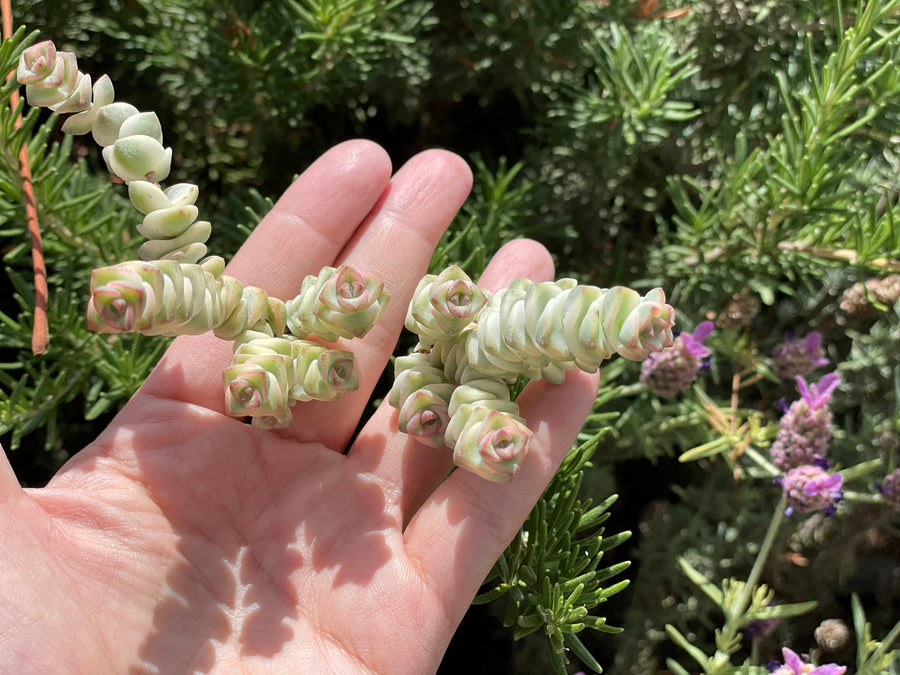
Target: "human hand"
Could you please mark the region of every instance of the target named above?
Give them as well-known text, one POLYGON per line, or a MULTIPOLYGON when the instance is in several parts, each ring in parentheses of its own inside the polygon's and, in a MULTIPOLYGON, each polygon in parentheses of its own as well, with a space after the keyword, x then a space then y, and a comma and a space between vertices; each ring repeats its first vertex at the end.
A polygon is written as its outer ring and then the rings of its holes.
MULTIPOLYGON (((471 188, 471 174, 460 158, 439 150, 416 155, 391 178, 390 162, 381 147, 354 140, 331 149, 296 180, 230 263, 227 273, 283 299, 294 295, 304 276, 342 261, 384 282, 392 298, 383 316, 366 337, 352 342, 361 387, 335 402, 297 404, 290 429, 263 432, 224 414, 221 371, 231 358, 231 345, 210 335, 178 338, 140 390, 95 442, 74 456, 43 489, 21 489, 7 461, 0 459, 0 672, 114 673, 249 672, 286 673, 428 673, 436 670, 453 633, 490 568, 514 536, 577 435, 595 397, 597 377, 573 370, 563 385, 531 382, 517 401, 534 435, 530 453, 511 483, 494 484, 463 470, 451 473, 450 453, 426 447, 397 430, 396 411, 383 403, 354 439, 357 424, 402 329, 407 304, 438 240, 471 188)), ((516 277, 550 280, 554 271, 548 253, 537 243, 519 239, 501 249, 479 282, 492 291, 516 277)))

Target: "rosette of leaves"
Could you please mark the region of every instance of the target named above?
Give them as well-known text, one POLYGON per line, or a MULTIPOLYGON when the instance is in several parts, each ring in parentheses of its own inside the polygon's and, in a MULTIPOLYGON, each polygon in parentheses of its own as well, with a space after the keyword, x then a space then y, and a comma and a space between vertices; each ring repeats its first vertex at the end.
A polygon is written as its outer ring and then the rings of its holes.
POLYGON ((324 267, 317 276, 309 275, 303 280, 299 294, 286 303, 288 325, 292 334, 299 338, 314 334, 331 343, 341 338, 363 337, 372 327, 388 301, 388 295, 382 283, 344 265, 338 268, 324 267))
POLYGON ((288 427, 292 418, 290 409, 296 402, 314 400, 329 401, 357 388, 358 382, 353 365, 353 354, 347 350, 330 349, 318 343, 290 336, 276 337, 247 330, 236 347, 231 365, 225 369, 223 376, 226 394, 226 410, 233 416, 251 416, 253 425, 262 428, 288 427))

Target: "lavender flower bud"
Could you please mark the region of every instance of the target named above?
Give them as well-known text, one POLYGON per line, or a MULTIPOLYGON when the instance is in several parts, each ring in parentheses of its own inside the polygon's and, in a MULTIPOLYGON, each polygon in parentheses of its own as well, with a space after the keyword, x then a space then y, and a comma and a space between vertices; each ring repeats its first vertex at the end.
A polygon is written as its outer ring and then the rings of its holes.
POLYGON ((286 303, 288 327, 293 335, 304 338, 313 334, 331 343, 341 338, 362 337, 370 330, 386 306, 389 296, 381 283, 346 266, 336 268, 324 267, 318 276, 309 275, 303 280, 299 295, 286 303))
POLYGON ((528 450, 533 433, 525 426, 523 419, 515 415, 480 405, 465 404, 461 406, 451 418, 446 433, 446 442, 454 447, 453 458, 456 465, 473 472, 485 479, 496 482, 510 481, 517 471, 528 450))
POLYGON ((850 629, 845 622, 839 619, 826 619, 814 630, 814 636, 820 648, 827 652, 836 652, 845 648, 851 644, 853 637, 850 629))
POLYGON ((801 398, 793 403, 782 418, 775 440, 769 450, 773 463, 782 470, 806 464, 813 464, 824 459, 827 453, 827 448, 831 435, 832 414, 828 407, 831 395, 840 382, 839 376, 835 372, 824 376, 817 384, 809 386, 801 375, 796 378, 801 398))
POLYGON ((640 380, 646 383, 649 389, 654 395, 662 397, 673 397, 687 389, 696 378, 703 364, 703 359, 711 353, 702 342, 713 332, 714 324, 710 321, 704 321, 697 325, 693 333, 681 333, 674 340, 674 344, 669 348, 657 353, 649 355, 642 365, 640 380))
POLYGON ((780 480, 784 494, 789 503, 787 515, 795 511, 806 513, 824 509, 826 515, 833 515, 836 509, 835 504, 842 499, 841 489, 843 482, 843 476, 839 473, 829 474, 825 469, 815 465, 803 465, 789 469, 780 480))
POLYGON ((900 469, 896 469, 886 476, 880 489, 885 500, 893 509, 900 511, 900 469))
POLYGON ((775 663, 774 667, 770 667, 770 671, 775 675, 843 675, 846 671, 846 667, 833 664, 829 664, 815 667, 801 660, 800 656, 785 646, 782 650, 784 661, 783 666, 775 663))
POLYGON ((797 376, 805 376, 817 367, 828 364, 828 360, 824 356, 824 351, 821 346, 822 335, 817 332, 812 332, 802 338, 794 338, 775 346, 772 351, 772 360, 774 369, 777 375, 784 379, 793 379, 797 376))
POLYGON ((454 265, 445 269, 438 275, 427 275, 421 279, 411 300, 406 319, 406 328, 417 334, 424 343, 432 344, 437 341, 447 341, 455 339, 467 325, 471 323, 488 301, 489 294, 474 284, 461 268, 454 265))

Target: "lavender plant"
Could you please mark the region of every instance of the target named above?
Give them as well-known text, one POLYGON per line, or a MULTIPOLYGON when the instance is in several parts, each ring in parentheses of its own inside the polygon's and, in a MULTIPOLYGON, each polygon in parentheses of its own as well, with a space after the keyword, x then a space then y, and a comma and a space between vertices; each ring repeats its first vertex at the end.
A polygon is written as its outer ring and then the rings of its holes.
POLYGON ((141 259, 96 269, 92 275, 87 320, 90 329, 104 333, 137 332, 147 335, 172 336, 210 332, 235 342, 235 359, 224 375, 227 411, 236 416, 251 416, 254 425, 265 428, 289 426, 291 419, 290 409, 298 400, 331 400, 355 388, 352 352, 324 348, 308 338, 314 335, 328 342, 364 336, 377 320, 389 299, 382 284, 348 267, 324 268, 318 276, 307 276, 297 297, 285 303, 224 273, 224 258, 206 255, 211 226, 208 221, 197 221, 199 188, 191 183, 179 183, 164 189, 159 184, 169 175, 173 150, 164 147, 161 123, 154 112, 141 112, 129 103, 114 101, 115 93, 110 79, 104 75, 91 88, 91 77, 78 70, 75 53, 58 51, 52 41, 43 41, 21 52, 16 80, 25 86, 27 100, 33 107, 47 107, 58 113, 74 113, 62 126, 64 133, 90 134, 103 149, 102 156, 110 172, 128 186, 129 200, 144 217, 137 230, 148 239, 138 250, 141 259))

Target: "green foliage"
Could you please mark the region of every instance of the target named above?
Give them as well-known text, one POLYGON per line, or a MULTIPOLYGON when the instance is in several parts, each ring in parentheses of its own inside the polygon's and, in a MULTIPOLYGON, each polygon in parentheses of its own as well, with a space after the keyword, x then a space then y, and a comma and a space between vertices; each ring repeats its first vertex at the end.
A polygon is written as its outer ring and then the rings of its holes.
POLYGON ((520 162, 507 169, 507 159, 500 158, 496 171, 492 171, 481 156, 476 154, 471 157, 475 170, 473 192, 439 242, 429 265, 429 273, 435 274, 452 264, 456 264, 465 269, 470 276, 477 279, 486 267, 492 255, 505 243, 514 238, 529 234, 528 218, 535 206, 536 196, 536 187, 533 182, 519 175, 524 165, 520 162))
POLYGON ((508 605, 504 625, 514 628, 514 637, 518 639, 535 632, 543 633, 548 643, 552 663, 556 673, 565 673, 569 650, 588 666, 600 673, 603 669, 576 635, 586 628, 608 633, 616 633, 622 630, 608 625, 605 618, 588 613, 629 584, 626 579, 608 586, 604 582, 628 569, 629 562, 620 562, 607 567, 600 566, 605 553, 628 539, 632 534, 626 531, 606 537, 602 524, 610 517, 609 509, 616 500, 615 494, 595 506, 592 499, 580 499, 578 495, 583 476, 583 469, 595 452, 601 433, 570 452, 516 538, 496 564, 486 583, 491 588, 475 598, 476 604, 507 598, 508 605))
POLYGON ((748 283, 767 300, 777 291, 789 292, 794 277, 810 274, 798 259, 825 266, 841 261, 876 270, 889 268, 900 253, 900 240, 894 222, 900 213, 895 198, 885 198, 885 190, 896 190, 896 176, 891 185, 872 180, 880 173, 872 167, 879 144, 876 122, 884 124, 884 116, 900 102, 900 82, 894 60, 900 28, 892 18, 893 2, 865 4, 854 26, 847 30, 825 62, 820 64, 809 48, 808 80, 798 82, 782 71, 778 77, 778 89, 783 110, 779 132, 751 141, 743 134, 737 134, 733 155, 723 162, 722 176, 705 184, 693 179, 671 180, 669 185, 677 215, 671 244, 662 249, 668 274, 685 280, 683 292, 687 294, 703 279, 704 290, 717 283, 734 292, 736 283, 748 283), (697 191, 701 204, 693 204, 688 188, 697 191), (734 268, 751 271, 734 279, 734 268), (695 273, 685 274, 688 265, 695 273))
POLYGON ((897 650, 890 650, 900 636, 900 620, 896 623, 883 640, 879 641, 872 638, 870 624, 866 621, 865 612, 858 595, 854 594, 851 599, 852 605, 854 631, 857 637, 857 674, 862 675, 876 675, 884 673, 896 673, 895 667, 899 660, 897 650))

